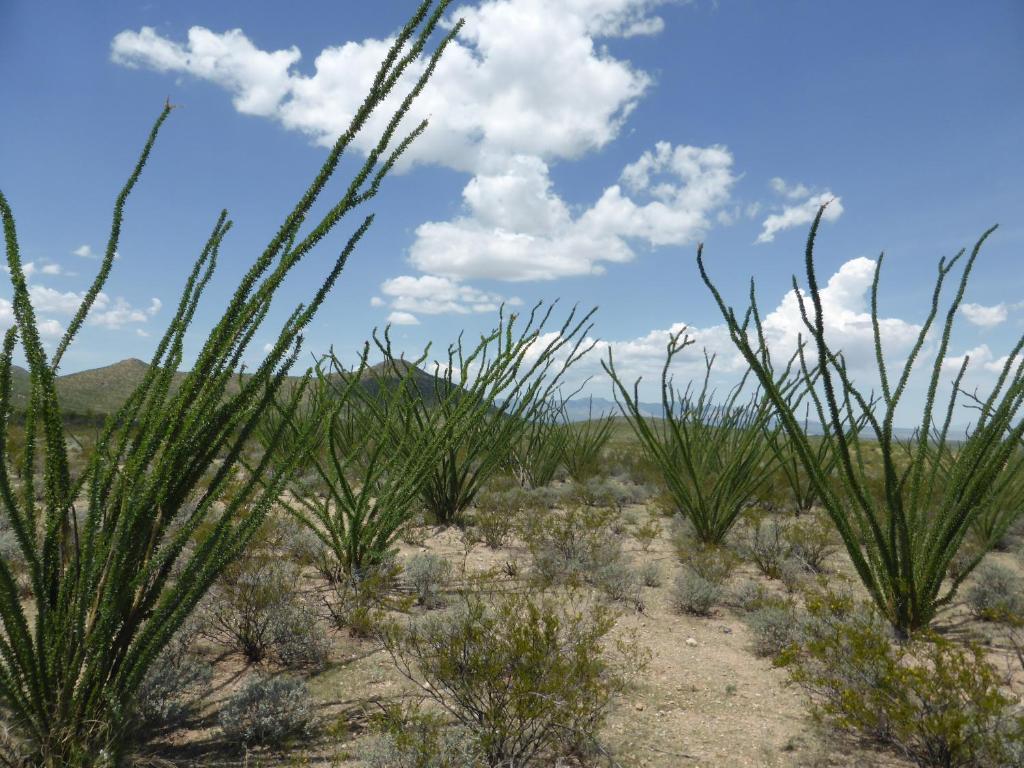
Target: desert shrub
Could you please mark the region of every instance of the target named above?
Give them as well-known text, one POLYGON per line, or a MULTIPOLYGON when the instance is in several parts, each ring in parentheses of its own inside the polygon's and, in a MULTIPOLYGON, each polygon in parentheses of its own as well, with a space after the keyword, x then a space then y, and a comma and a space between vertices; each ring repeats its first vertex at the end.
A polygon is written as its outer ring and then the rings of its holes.
POLYGON ((267 556, 257 555, 240 560, 230 566, 208 595, 201 612, 203 631, 210 639, 240 653, 250 662, 259 662, 268 656, 278 632, 277 622, 291 607, 298 598, 295 588, 297 571, 284 561, 267 556))
POLYGON ((689 521, 678 514, 672 521, 670 540, 680 562, 686 567, 694 571, 707 580, 717 585, 723 585, 739 563, 739 558, 732 550, 722 546, 707 545, 700 541, 689 521))
POLYGON ((699 389, 689 385, 682 392, 675 387, 670 371, 674 357, 694 342, 685 333, 685 328, 670 336, 661 379, 662 411, 657 417, 645 415, 639 403, 639 380, 629 389, 616 373, 611 349, 602 365, 613 381, 616 401, 647 453, 660 468, 666 490, 677 509, 689 518, 699 540, 705 544, 718 545, 722 543, 745 506, 754 500, 759 490, 769 478, 776 460, 771 447, 772 435, 780 429, 773 420, 771 403, 761 391, 748 392, 746 375, 719 401, 710 383, 714 357, 706 355, 706 373, 699 389))
POLYGON ((410 558, 404 568, 405 577, 411 585, 416 596, 416 602, 428 609, 435 608, 444 604, 441 594, 451 578, 452 568, 450 561, 443 557, 433 553, 419 553, 410 558))
POLYGON ((347 577, 332 583, 330 592, 324 598, 324 607, 333 625, 339 629, 347 629, 354 637, 369 637, 376 634, 389 609, 408 610, 416 598, 405 599, 394 594, 401 568, 394 562, 386 561, 366 571, 359 577, 347 577))
POLYGON ((1016 729, 1011 700, 1000 689, 1002 678, 987 660, 983 648, 973 645, 962 647, 935 635, 922 635, 903 643, 894 643, 885 621, 869 605, 858 605, 850 598, 827 595, 808 599, 809 618, 802 624, 800 641, 789 646, 780 657, 793 679, 811 696, 816 716, 839 730, 883 742, 924 768, 977 768, 1002 764, 1006 733, 1016 729))
POLYGON ((679 612, 699 616, 707 616, 711 614, 712 607, 719 601, 722 595, 721 585, 709 580, 694 570, 684 568, 683 572, 676 579, 671 596, 673 608, 679 612))
POLYGON ((771 519, 766 522, 761 515, 752 515, 740 547, 741 554, 756 565, 760 572, 771 579, 779 579, 781 563, 789 556, 789 547, 784 534, 784 527, 775 519, 771 519))
POLYGON ((197 704, 209 691, 212 678, 212 666, 195 653, 194 644, 199 631, 193 622, 182 627, 160 653, 142 681, 135 698, 134 709, 140 730, 176 727, 186 720, 189 715, 194 712, 197 704))
POLYGON ((659 522, 654 519, 648 519, 643 522, 634 525, 631 532, 633 536, 639 543, 643 552, 648 552, 652 544, 662 534, 662 528, 659 522))
POLYGON ((985 563, 975 571, 972 582, 966 590, 965 599, 970 610, 977 618, 988 621, 1012 623, 1024 621, 1024 581, 1008 568, 994 563, 985 563))
POLYGON ((801 563, 806 570, 815 573, 823 572, 827 559, 837 550, 837 541, 834 527, 828 517, 819 513, 799 518, 786 527, 785 538, 789 546, 789 555, 801 563))
POLYGON ((807 574, 804 564, 792 557, 788 557, 779 564, 778 571, 778 579, 782 582, 787 592, 792 593, 799 592, 807 574))
POLYGON ((748 613, 758 609, 769 601, 769 593, 763 585, 755 581, 747 580, 742 582, 732 590, 730 597, 730 603, 743 613, 748 613))
POLYGON ((644 563, 639 567, 638 572, 639 578, 644 585, 648 587, 660 587, 663 582, 663 577, 662 570, 658 562, 649 561, 644 563))
POLYGON ((785 365, 774 365, 752 286, 747 307, 739 312, 728 305, 707 274, 700 247, 697 256, 699 272, 718 305, 732 341, 757 380, 820 502, 832 521, 861 580, 874 603, 902 637, 929 626, 937 611, 949 603, 991 543, 1000 539, 1015 516, 990 513, 999 506, 999 489, 1018 477, 1024 467, 1022 403, 1024 399, 1023 337, 1002 360, 988 393, 972 393, 961 383, 969 365, 966 357, 955 365, 951 387, 938 390, 953 358, 948 355, 953 328, 977 256, 995 226, 983 233, 967 257, 965 249, 951 259, 941 258, 928 311, 899 370, 887 370, 878 304, 882 257, 877 260, 869 299, 877 369, 867 378, 850 376, 844 354, 826 336, 827 321, 814 261, 814 247, 827 202, 819 210, 810 229, 805 253, 806 291, 794 283, 794 292, 807 334, 806 343, 787 353, 785 365), (926 391, 918 427, 910 438, 901 439, 894 432, 894 421, 907 391, 926 391), (945 578, 951 561, 978 520, 992 522, 979 556, 962 564, 951 579, 945 578), (964 403, 978 411, 971 431, 963 441, 950 439, 951 423, 964 403), (807 406, 824 427, 822 436, 809 436, 800 419, 807 406), (925 365, 917 365, 932 339, 938 344, 925 365), (942 300, 947 278, 954 284, 950 300, 942 300), (915 371, 923 373, 920 389, 910 383, 915 371), (868 391, 862 381, 878 382, 880 389, 868 391), (949 278, 960 263, 960 275, 949 278))
POLYGON ((477 495, 472 519, 473 525, 486 545, 494 550, 505 545, 512 533, 521 514, 526 511, 538 509, 542 502, 536 494, 517 488, 503 490, 484 489, 477 495))
POLYGON ((272 625, 271 651, 274 658, 279 664, 288 669, 309 669, 314 671, 323 669, 329 661, 330 643, 318 616, 312 605, 306 599, 300 598, 289 603, 274 618, 272 625))
POLYGON ((455 727, 421 717, 405 720, 387 732, 374 738, 360 750, 359 757, 370 768, 485 768, 486 764, 479 754, 479 749, 465 728, 455 727))
POLYGON ((523 593, 510 593, 488 596, 467 592, 464 604, 449 615, 417 622, 405 630, 395 627, 387 634, 385 643, 400 671, 417 684, 469 731, 487 766, 543 766, 556 764, 561 757, 587 752, 595 741, 613 697, 625 688, 644 660, 635 643, 619 643, 609 648, 607 637, 615 622, 615 613, 599 604, 591 606, 557 601, 551 596, 523 593))
POLYGON ((582 482, 574 482, 571 486, 571 492, 578 501, 589 506, 599 506, 611 508, 621 512, 626 505, 642 503, 646 495, 646 491, 644 487, 627 484, 613 478, 591 477, 582 482))
POLYGON ((571 506, 562 513, 552 513, 539 516, 525 533, 528 547, 532 556, 534 573, 544 584, 563 583, 593 583, 594 577, 602 568, 620 560, 623 556, 621 544, 611 531, 612 511, 605 508, 571 506))
POLYGON ((791 605, 778 601, 762 601, 759 605, 744 616, 744 620, 753 637, 753 648, 756 656, 763 657, 777 658, 799 638, 797 615, 791 605))
POLYGON ((227 742, 244 747, 259 745, 276 747, 286 745, 290 740, 308 736, 314 727, 314 714, 309 691, 305 683, 297 678, 281 676, 271 678, 253 677, 236 693, 229 698, 219 713, 219 724, 227 742))
MULTIPOLYGON (((232 223, 222 211, 184 281, 180 299, 136 389, 104 424, 87 457, 73 463, 65 437, 56 378, 65 354, 86 322, 116 262, 126 203, 173 108, 169 101, 161 112, 128 179, 115 200, 109 234, 97 272, 60 339, 48 348, 43 343, 21 257, 15 218, 6 198, 0 193, 0 216, 11 283, 12 324, 0 345, 0 473, 6 514, 31 573, 28 600, 17 594, 7 559, 0 559, 0 708, 32 765, 69 767, 121 762, 133 700, 149 668, 223 571, 243 550, 301 458, 298 452, 272 474, 261 459, 251 463, 240 484, 228 486, 232 470, 240 465, 255 428, 281 390, 299 355, 303 331, 316 315, 373 219, 365 217, 335 249, 322 280, 306 301, 272 314, 282 319, 276 331, 264 324, 281 284, 336 227, 375 198, 387 173, 425 127, 403 119, 461 25, 457 22, 438 39, 433 35, 448 3, 424 0, 390 43, 370 88, 315 176, 248 269, 244 269, 206 337, 194 339, 189 332, 232 223), (7 437, 12 401, 12 370, 16 354, 28 362, 27 433, 35 437, 21 445, 25 475, 17 488, 9 474, 7 437), (347 150, 367 140, 372 148, 352 166, 353 176, 334 200, 321 197, 339 166, 349 168, 347 150), (269 337, 267 349, 241 377, 242 361, 252 359, 252 341, 269 337), (202 523, 213 523, 202 543, 185 546, 202 523), (432 40, 439 43, 427 62, 419 62, 432 40), (178 376, 187 349, 192 369, 178 376), (367 124, 383 127, 378 136, 366 135, 367 124), (24 604, 33 605, 33 620, 26 621, 24 604), (389 98, 399 81, 404 97, 389 98)), ((289 390, 286 412, 300 403, 309 380, 303 376, 289 390)))
POLYGON ((634 485, 644 488, 648 496, 653 495, 656 489, 662 482, 662 477, 657 463, 651 460, 650 456, 644 451, 638 451, 633 447, 611 447, 606 452, 606 462, 611 475, 624 478, 634 485))
POLYGON ((636 609, 642 611, 644 607, 640 586, 641 582, 637 574, 621 557, 605 563, 596 569, 590 581, 604 594, 613 601, 631 604, 636 609))

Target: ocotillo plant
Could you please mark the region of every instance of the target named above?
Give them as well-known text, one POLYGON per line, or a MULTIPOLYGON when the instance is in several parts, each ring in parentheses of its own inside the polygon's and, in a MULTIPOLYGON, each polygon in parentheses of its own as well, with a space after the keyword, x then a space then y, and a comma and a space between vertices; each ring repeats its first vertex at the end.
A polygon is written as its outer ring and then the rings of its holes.
POLYGON ((595 418, 593 411, 593 398, 589 399, 588 419, 578 422, 572 422, 568 412, 568 400, 560 404, 561 430, 563 434, 563 447, 562 460, 568 474, 575 482, 582 483, 600 473, 602 452, 612 433, 614 422, 614 413, 600 414, 595 418))
MULTIPOLYGON (((129 178, 117 198, 109 237, 100 269, 52 356, 44 350, 20 254, 14 216, 6 198, 0 195, 0 213, 12 286, 15 326, 4 335, 0 366, 0 506, 16 536, 20 557, 27 563, 29 598, 23 602, 6 561, 0 557, 0 713, 14 736, 7 762, 45 767, 113 766, 123 762, 134 695, 151 664, 219 574, 239 554, 277 496, 291 466, 266 483, 264 461, 229 494, 223 492, 260 417, 278 393, 298 353, 301 332, 319 308, 373 217, 363 219, 331 262, 319 289, 286 318, 266 356, 236 388, 231 386, 284 278, 340 221, 376 196, 384 176, 425 125, 400 136, 399 123, 425 84, 457 26, 445 36, 407 95, 400 99, 389 123, 337 201, 321 217, 306 222, 346 150, 414 61, 422 55, 447 3, 425 1, 398 35, 378 71, 371 90, 306 191, 243 278, 198 353, 192 370, 175 383, 187 332, 231 224, 222 212, 188 277, 174 317, 158 345, 142 383, 103 428, 96 448, 80 476, 71 476, 56 383, 59 364, 87 316, 115 261, 126 201, 172 108, 163 109, 129 178), (20 462, 27 472, 18 483, 11 476, 6 442, 14 354, 19 340, 30 371, 31 391, 25 416, 26 437, 20 462)), ((295 407, 306 389, 305 379, 285 399, 285 411, 295 407)))
MULTIPOLYGON (((818 495, 814 485, 803 466, 799 452, 787 437, 785 431, 779 430, 772 433, 772 447, 776 455, 777 463, 789 489, 796 515, 811 511, 818 501, 818 495)), ((823 440, 815 440, 812 435, 810 442, 815 454, 815 459, 826 477, 834 475, 837 468, 838 457, 831 449, 830 442, 823 440)), ((805 434, 810 435, 810 404, 805 404, 804 417, 801 425, 805 434)), ((852 428, 856 431, 863 427, 862 420, 852 428)))
POLYGON ((518 441, 513 444, 509 458, 509 465, 513 474, 524 488, 539 488, 547 485, 553 481, 562 463, 566 432, 560 428, 559 410, 552 404, 542 404, 532 418, 526 420, 522 435, 518 441))
MULTIPOLYGON (((412 375, 425 357, 408 366, 400 376, 385 376, 381 370, 366 367, 366 351, 355 371, 346 371, 332 353, 318 364, 309 416, 324 430, 322 445, 307 454, 307 460, 326 490, 324 495, 305 493, 301 486, 288 498, 282 499, 291 513, 318 537, 330 554, 329 579, 360 578, 368 569, 381 564, 391 553, 395 539, 411 517, 425 479, 437 456, 447 447, 448 435, 444 428, 421 430, 416 426, 416 402, 420 396, 412 375)), ((294 428, 294 433, 303 434, 301 421, 294 428)), ((427 416, 439 419, 440 409, 427 416)), ((288 462, 287 453, 280 458, 288 462)))
MULTIPOLYGON (((460 339, 448 349, 447 362, 436 364, 432 384, 417 401, 416 428, 422 431, 447 430, 450 438, 444 450, 439 453, 423 487, 422 502, 435 521, 444 525, 457 524, 483 484, 508 462, 510 448, 520 439, 527 424, 545 407, 569 368, 594 346, 587 336, 594 309, 580 316, 574 308, 557 331, 550 333, 545 331, 555 305, 536 304, 520 328, 518 315, 500 313, 498 326, 468 352, 460 339)), ((405 363, 394 355, 387 337, 377 343, 386 360, 385 365, 402 370, 405 363)))
POLYGON ((638 378, 631 393, 616 373, 611 349, 603 366, 613 381, 616 400, 641 442, 661 471, 668 491, 679 511, 689 519, 699 540, 708 546, 721 544, 744 508, 771 475, 775 458, 771 448, 775 427, 769 402, 760 392, 748 393, 745 387, 746 376, 718 402, 710 383, 714 359, 705 354, 705 376, 698 392, 691 383, 685 391, 676 390, 669 369, 677 354, 693 343, 683 329, 670 335, 661 380, 663 413, 661 417, 645 416, 640 407, 638 378))
POLYGON ((944 585, 948 567, 967 533, 992 502, 992 492, 1018 449, 1024 426, 1017 416, 1024 399, 1023 337, 1011 350, 988 396, 976 399, 977 420, 968 438, 956 444, 949 435, 968 362, 966 357, 952 376, 952 389, 944 406, 938 403, 939 389, 947 363, 951 333, 975 260, 994 227, 985 232, 965 259, 965 249, 951 259, 940 259, 928 314, 897 378, 891 376, 883 351, 877 296, 884 254, 878 259, 871 291, 871 313, 879 397, 873 397, 854 381, 841 352, 826 338, 826 317, 814 264, 814 248, 824 205, 811 226, 805 252, 807 291, 801 291, 794 276, 793 284, 806 333, 797 346, 797 363, 779 371, 772 366, 752 283, 748 307, 741 321, 711 282, 699 247, 697 258, 701 276, 716 300, 733 341, 764 388, 821 501, 836 526, 858 574, 876 605, 902 637, 928 625, 983 556, 983 550, 944 585), (912 440, 896 440, 893 425, 914 368, 940 314, 945 283, 958 263, 963 267, 939 330, 933 361, 923 366, 929 373, 920 423, 912 440), (824 439, 838 458, 839 482, 833 482, 793 411, 791 393, 804 387, 825 430, 824 439), (864 458, 871 441, 876 442, 881 468, 881 483, 874 480, 864 458), (845 425, 863 415, 864 429, 847 432, 845 425))

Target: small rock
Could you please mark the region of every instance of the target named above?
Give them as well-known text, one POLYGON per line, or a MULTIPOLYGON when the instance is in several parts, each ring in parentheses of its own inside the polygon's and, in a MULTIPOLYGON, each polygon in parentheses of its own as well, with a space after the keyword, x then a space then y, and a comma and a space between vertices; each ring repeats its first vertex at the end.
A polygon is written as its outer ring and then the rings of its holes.
POLYGON ((638 711, 643 711, 645 708, 645 704, 641 702, 637 702, 635 705, 635 709, 638 711))
POLYGON ((696 639, 692 637, 688 637, 685 642, 687 646, 689 646, 693 647, 698 645, 698 643, 696 639))

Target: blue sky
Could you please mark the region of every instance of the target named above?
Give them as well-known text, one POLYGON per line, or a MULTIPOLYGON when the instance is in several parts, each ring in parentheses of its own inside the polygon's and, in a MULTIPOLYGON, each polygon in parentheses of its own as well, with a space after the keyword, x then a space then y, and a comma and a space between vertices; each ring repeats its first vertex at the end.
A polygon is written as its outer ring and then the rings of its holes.
MULTIPOLYGON (((462 8, 467 27, 420 106, 433 122, 401 173, 390 178, 373 207, 377 220, 307 337, 307 349, 352 354, 375 327, 393 321, 395 338, 410 351, 492 326, 497 303, 548 299, 599 307, 594 334, 612 344, 627 376, 658 374, 667 329, 686 322, 701 345, 719 352, 723 371, 736 364, 694 263, 695 243, 704 240, 709 266, 727 296, 741 303, 752 275, 780 346, 792 341, 796 326, 785 299, 791 273, 799 270, 808 214, 820 199, 835 198, 818 245, 820 277, 830 279, 834 339, 856 360, 868 360, 863 311, 870 261, 885 249, 882 306, 893 361, 898 361, 925 310, 936 260, 971 243, 989 224, 1001 223, 977 268, 954 342, 955 356, 971 350, 975 383, 983 385, 1024 327, 1024 151, 1024 6, 1017 2, 807 2, 608 0, 485 0, 462 8)), ((209 327, 239 272, 254 258, 313 174, 379 58, 379 49, 414 7, 407 0, 372 3, 307 2, 286 14, 272 2, 33 3, 0 3, 0 62, 5 120, 0 121, 0 186, 14 209, 40 312, 56 334, 96 266, 104 244, 113 200, 166 96, 177 104, 127 210, 119 257, 101 305, 62 365, 66 372, 133 357, 148 358, 192 261, 222 206, 236 221, 195 333, 209 327)), ((312 293, 345 228, 285 286, 280 313, 312 293)), ((596 377, 590 389, 608 396, 608 382, 596 377)))

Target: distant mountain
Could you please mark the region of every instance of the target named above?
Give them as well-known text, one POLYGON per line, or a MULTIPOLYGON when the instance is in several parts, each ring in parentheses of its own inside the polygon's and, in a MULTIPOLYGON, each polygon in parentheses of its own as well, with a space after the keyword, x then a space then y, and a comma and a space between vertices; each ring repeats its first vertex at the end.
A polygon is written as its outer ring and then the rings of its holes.
MULTIPOLYGON (((566 411, 570 421, 584 421, 590 418, 597 418, 609 415, 620 416, 621 412, 615 401, 599 397, 585 397, 577 396, 566 402, 566 411)), ((658 417, 663 414, 662 404, 639 402, 639 409, 644 415, 658 417)))
MULTIPOLYGON (((70 420, 83 419, 99 419, 115 412, 141 383, 150 365, 140 359, 130 358, 107 366, 59 376, 57 380, 58 395, 65 417, 70 420)), ((615 401, 605 398, 576 396, 565 405, 570 421, 581 421, 610 414, 616 416, 622 415, 615 401)), ((388 380, 405 373, 413 366, 409 361, 398 360, 391 367, 381 363, 371 367, 364 377, 364 385, 371 388, 385 385, 388 380)), ((24 411, 28 401, 30 376, 28 371, 18 366, 12 366, 12 408, 15 412, 24 411)), ((420 368, 416 368, 410 373, 416 387, 428 401, 434 398, 436 381, 434 375, 420 368)), ((641 402, 639 406, 642 413, 648 416, 661 417, 662 404, 641 402)), ((963 439, 967 430, 966 426, 961 425, 951 428, 950 435, 953 440, 963 439)), ((914 430, 909 428, 894 428, 894 437, 906 439, 913 435, 914 430)), ((809 434, 818 435, 823 433, 822 424, 812 421, 807 424, 809 434)), ((185 374, 179 371, 175 376, 174 387, 184 378, 185 374)))
MULTIPOLYGON (((65 418, 71 419, 92 418, 102 418, 116 411, 141 383, 149 367, 143 360, 130 358, 107 366, 58 376, 56 384, 59 399, 65 418)), ((15 412, 24 411, 28 402, 30 386, 30 376, 28 370, 15 366, 12 370, 12 407, 15 412)), ((178 373, 175 378, 180 381, 184 374, 178 373)))

